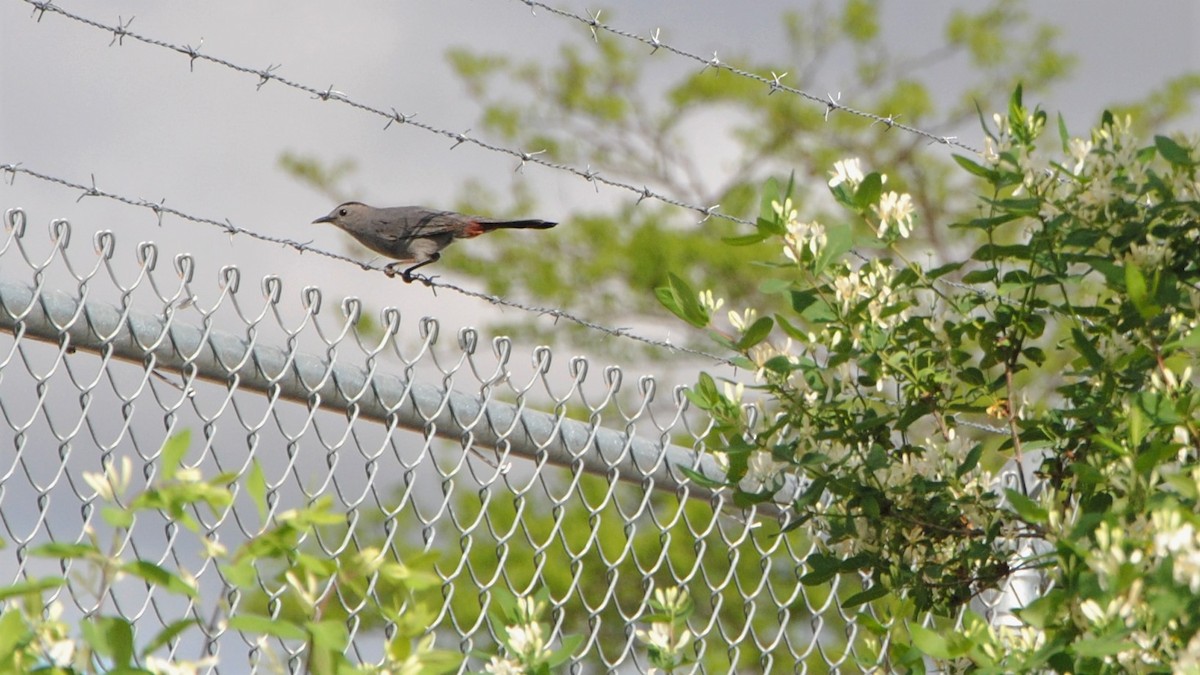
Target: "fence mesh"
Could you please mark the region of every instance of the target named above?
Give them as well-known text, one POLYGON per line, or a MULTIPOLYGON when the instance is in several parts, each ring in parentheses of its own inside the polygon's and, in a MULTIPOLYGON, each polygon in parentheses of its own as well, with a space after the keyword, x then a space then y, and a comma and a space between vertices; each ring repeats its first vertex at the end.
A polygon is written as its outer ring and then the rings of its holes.
MULTIPOLYGON (((844 610, 838 601, 864 588, 845 577, 817 587, 800 584, 813 543, 801 530, 781 531, 781 515, 769 506, 746 510, 688 481, 681 467, 716 476, 719 470, 701 450, 709 422, 678 390, 660 391, 654 376, 632 378, 620 367, 595 368, 583 357, 559 361, 547 347, 526 352, 502 337, 488 341, 473 329, 443 336, 435 319, 412 320, 389 308, 375 327, 365 329, 357 300, 329 302, 313 287, 290 301, 278 278, 267 277, 254 289, 235 267, 224 267, 214 287, 195 280, 190 256, 161 260, 153 243, 123 250, 109 231, 83 242, 65 221, 54 221, 47 237, 18 210, 10 210, 0 245, 0 522, 8 546, 0 554, 0 574, 8 583, 65 573, 70 582, 46 599, 79 616, 115 612, 134 621, 139 641, 184 617, 199 620, 202 636, 177 638, 164 648, 177 658, 217 657, 216 673, 304 669, 303 645, 279 639, 266 644, 214 620, 224 606, 285 613, 283 570, 258 569, 256 594, 239 593, 205 552, 204 541, 232 548, 259 535, 292 509, 330 499, 341 521, 301 540, 296 553, 333 559, 374 548, 399 561, 428 560, 441 598, 423 626, 442 648, 479 653, 495 651, 498 627, 490 611, 501 594, 550 593, 555 642, 567 635, 584 636, 570 663, 575 672, 644 672, 650 668, 635 631, 645 627, 654 590, 681 585, 698 601, 690 623, 699 672, 755 671, 850 672, 886 667, 888 620, 869 605, 844 610), (113 550, 194 577, 201 592, 195 600, 145 586, 98 586, 73 565, 29 555, 46 542, 71 543, 115 534, 101 516, 103 501, 83 475, 130 460, 134 493, 164 471, 161 447, 167 438, 185 428, 193 433, 185 463, 206 476, 228 474, 235 498, 223 511, 194 510, 198 538, 188 536, 175 515, 139 516, 113 550), (260 469, 265 479, 267 514, 241 486, 247 474, 260 469)), ((313 590, 351 634, 353 659, 380 662, 391 626, 372 610, 373 592, 359 599, 330 586, 313 590)), ((462 668, 479 670, 479 656, 471 656, 462 668)))

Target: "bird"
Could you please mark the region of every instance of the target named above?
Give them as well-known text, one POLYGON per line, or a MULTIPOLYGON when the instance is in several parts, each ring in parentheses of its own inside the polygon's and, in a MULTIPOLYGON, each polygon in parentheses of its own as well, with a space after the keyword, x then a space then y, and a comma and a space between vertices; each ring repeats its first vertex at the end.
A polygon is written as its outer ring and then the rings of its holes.
POLYGON ((536 219, 502 220, 416 206, 376 208, 354 200, 338 205, 328 214, 314 220, 313 224, 330 223, 345 231, 367 248, 398 261, 386 265, 383 272, 394 278, 401 263, 416 263, 398 272, 404 281, 411 283, 413 271, 440 259, 440 252, 456 239, 471 238, 499 229, 550 229, 558 223, 536 219))

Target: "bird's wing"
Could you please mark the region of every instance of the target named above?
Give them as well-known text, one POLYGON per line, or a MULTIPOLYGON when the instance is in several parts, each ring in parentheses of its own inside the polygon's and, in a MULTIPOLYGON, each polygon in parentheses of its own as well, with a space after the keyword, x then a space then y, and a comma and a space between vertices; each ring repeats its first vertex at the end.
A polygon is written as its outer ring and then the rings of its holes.
POLYGON ((466 217, 451 211, 438 211, 422 209, 417 212, 405 212, 393 214, 386 214, 372 223, 377 236, 394 241, 411 240, 449 234, 454 234, 460 230, 462 222, 466 217), (390 223, 404 222, 404 227, 396 227, 390 223))

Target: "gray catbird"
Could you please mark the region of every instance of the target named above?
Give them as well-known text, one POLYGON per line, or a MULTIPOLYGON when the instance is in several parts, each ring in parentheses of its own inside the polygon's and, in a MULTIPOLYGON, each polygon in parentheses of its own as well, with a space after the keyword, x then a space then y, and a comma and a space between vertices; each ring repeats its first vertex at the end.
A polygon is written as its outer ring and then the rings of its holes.
MULTIPOLYGON (((534 219, 524 220, 499 220, 413 206, 377 208, 353 201, 341 204, 326 216, 316 219, 313 223, 331 223, 350 234, 363 245, 371 250, 403 262, 416 263, 399 273, 406 282, 411 282, 413 270, 440 259, 440 251, 457 238, 470 238, 498 229, 511 228, 549 229, 558 223, 534 219)), ((398 263, 391 263, 383 270, 390 276, 395 276, 398 263)))

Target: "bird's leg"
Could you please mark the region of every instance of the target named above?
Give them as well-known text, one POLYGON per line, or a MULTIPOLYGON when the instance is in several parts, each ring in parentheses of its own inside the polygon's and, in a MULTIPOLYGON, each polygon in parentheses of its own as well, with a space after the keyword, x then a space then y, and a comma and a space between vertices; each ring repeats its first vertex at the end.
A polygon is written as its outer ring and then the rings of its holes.
POLYGON ((402 271, 401 276, 407 284, 413 282, 413 271, 421 267, 439 260, 440 258, 440 253, 434 252, 429 259, 416 264, 402 271))

